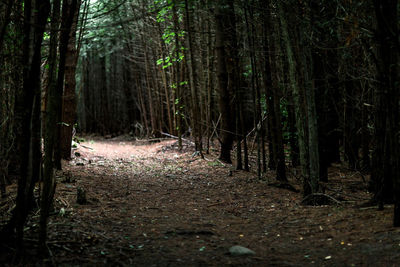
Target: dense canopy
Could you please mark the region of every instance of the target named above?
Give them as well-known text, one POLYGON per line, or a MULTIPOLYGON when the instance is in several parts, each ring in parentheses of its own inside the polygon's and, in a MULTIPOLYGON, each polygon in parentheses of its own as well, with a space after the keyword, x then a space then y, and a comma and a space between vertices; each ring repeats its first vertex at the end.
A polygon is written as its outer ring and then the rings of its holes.
POLYGON ((400 128, 399 16, 400 6, 397 0, 346 1, 342 0, 222 0, 218 1, 202 0, 0 0, 0 189, 5 208, 14 203, 14 207, 0 210, 1 246, 12 247, 16 255, 24 255, 26 225, 36 219, 38 251, 47 258, 48 217, 54 213, 54 197, 57 193, 57 175, 77 154, 72 152, 89 135, 98 135, 108 139, 120 136, 130 139, 159 141, 169 137, 177 141, 175 149, 185 153, 185 144, 191 148, 194 157, 207 161, 207 157, 218 150, 218 162, 229 169, 229 176, 235 170, 242 170, 251 178, 254 173, 259 181, 274 179, 273 185, 300 193, 300 202, 307 205, 323 205, 338 201, 325 190, 332 179, 332 168, 339 166, 360 176, 363 190, 370 193, 366 206, 394 205, 392 224, 400 227, 400 147, 398 135, 400 128))

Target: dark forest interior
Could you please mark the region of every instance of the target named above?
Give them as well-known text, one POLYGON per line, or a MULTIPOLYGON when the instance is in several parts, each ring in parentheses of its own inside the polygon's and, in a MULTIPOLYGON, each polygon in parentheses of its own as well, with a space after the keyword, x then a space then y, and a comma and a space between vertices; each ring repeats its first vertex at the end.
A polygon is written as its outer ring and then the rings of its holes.
POLYGON ((352 1, 348 0, 219 0, 0 0, 0 265, 179 266, 259 266, 274 265, 283 266, 326 265, 343 266, 374 265, 396 266, 400 261, 400 140, 399 2, 395 0, 352 1))

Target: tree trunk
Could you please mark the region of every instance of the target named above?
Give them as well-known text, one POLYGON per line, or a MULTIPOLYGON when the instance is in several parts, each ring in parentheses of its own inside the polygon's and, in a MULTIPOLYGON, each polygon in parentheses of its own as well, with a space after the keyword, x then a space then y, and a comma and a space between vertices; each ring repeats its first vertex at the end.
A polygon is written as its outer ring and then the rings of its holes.
MULTIPOLYGON (((57 80, 55 76, 56 70, 56 38, 59 13, 59 0, 55 0, 53 4, 52 25, 52 33, 51 38, 53 38, 51 47, 53 49, 51 53, 52 59, 49 71, 49 77, 52 77, 49 87, 46 121, 46 129, 44 141, 45 143, 45 153, 44 168, 42 196, 41 203, 40 224, 39 243, 42 249, 44 249, 47 236, 47 221, 50 208, 52 204, 55 191, 55 182, 53 174, 53 152, 57 143, 56 141, 58 125, 61 114, 62 92, 64 81, 65 64, 67 48, 69 42, 70 32, 73 21, 73 16, 77 4, 77 0, 67 1, 63 1, 60 41, 60 56, 58 66, 57 80)), ((55 165, 61 168, 61 159, 55 155, 55 165)))
MULTIPOLYGON (((33 164, 40 164, 40 161, 34 160, 33 157, 37 153, 36 149, 41 144, 33 144, 32 141, 37 141, 38 121, 33 115, 38 116, 38 99, 34 106, 34 98, 41 89, 40 71, 41 61, 41 47, 46 23, 50 7, 50 1, 25 1, 24 6, 24 14, 25 18, 24 31, 23 66, 24 66, 23 77, 23 86, 21 91, 17 93, 16 106, 17 141, 20 145, 20 165, 21 163, 20 177, 18 181, 18 189, 15 214, 15 225, 17 236, 17 245, 21 253, 23 243, 24 225, 29 211, 32 206, 34 176, 40 167, 33 164), (33 128, 30 123, 34 121, 33 128)), ((10 234, 14 231, 10 232, 5 234, 10 234)))
POLYGON ((385 202, 389 201, 390 196, 394 196, 394 218, 393 222, 394 226, 400 226, 400 150, 398 135, 400 129, 399 124, 399 72, 398 74, 399 54, 398 25, 398 0, 373 0, 377 23, 377 55, 378 82, 375 93, 376 104, 375 125, 375 139, 376 145, 374 153, 374 159, 371 179, 375 181, 376 187, 374 193, 379 202, 385 202))
POLYGON ((189 59, 190 80, 191 96, 191 113, 192 117, 191 119, 193 131, 193 135, 195 140, 195 148, 202 156, 202 148, 201 117, 199 103, 198 95, 199 91, 199 79, 197 71, 197 66, 195 60, 194 51, 194 47, 193 32, 191 25, 192 24, 188 2, 188 0, 185 0, 185 19, 186 29, 188 37, 189 59))
POLYGON ((221 115, 221 122, 220 137, 221 141, 220 160, 231 163, 231 156, 230 154, 234 138, 233 134, 235 125, 234 121, 234 105, 235 79, 234 74, 235 62, 234 58, 237 56, 236 45, 236 38, 235 15, 232 1, 225 0, 219 3, 215 13, 216 27, 216 41, 217 71, 219 95, 219 104, 221 115))
POLYGON ((75 78, 77 62, 78 58, 78 52, 76 46, 76 34, 81 0, 78 0, 76 8, 73 17, 73 23, 71 27, 70 36, 66 55, 65 78, 64 93, 63 97, 62 112, 62 120, 60 142, 60 148, 61 158, 67 160, 71 159, 71 145, 74 125, 76 121, 76 82, 75 78))
MULTIPOLYGON (((278 60, 270 54, 265 59, 265 67, 266 71, 264 81, 266 85, 266 95, 270 122, 271 139, 273 143, 273 152, 271 156, 273 157, 276 170, 276 179, 283 182, 287 182, 285 157, 284 148, 282 126, 282 116, 280 104, 280 101, 282 97, 282 92, 280 91, 277 74, 278 64, 276 63, 278 60), (275 75, 271 72, 275 69, 275 75)), ((267 30, 264 29, 264 38, 266 49, 272 53, 276 54, 276 50, 278 46, 275 42, 276 38, 270 38, 273 40, 269 40, 267 30)), ((273 14, 269 13, 264 23, 270 26, 267 28, 272 29, 272 20, 273 14)), ((270 1, 266 1, 266 5, 271 11, 270 1)))
MULTIPOLYGON (((300 154, 300 162, 302 166, 303 178, 303 196, 305 197, 313 193, 317 193, 319 189, 318 183, 319 169, 318 140, 314 90, 310 75, 309 65, 310 57, 308 49, 304 42, 304 36, 300 32, 300 42, 299 47, 302 47, 305 51, 297 52, 303 56, 299 58, 299 64, 296 63, 288 30, 287 22, 283 8, 281 3, 278 7, 280 16, 282 31, 282 37, 285 44, 289 70, 289 79, 295 105, 296 125, 298 132, 298 138, 300 154), (296 69, 299 65, 304 83, 304 90, 301 90, 296 79, 296 69)), ((305 25, 303 30, 308 31, 308 25, 305 25)))

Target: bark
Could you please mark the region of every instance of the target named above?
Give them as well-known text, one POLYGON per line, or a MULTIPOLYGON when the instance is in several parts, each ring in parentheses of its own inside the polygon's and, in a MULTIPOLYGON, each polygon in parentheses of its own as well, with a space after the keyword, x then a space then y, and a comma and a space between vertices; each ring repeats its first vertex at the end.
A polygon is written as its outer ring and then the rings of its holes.
POLYGON ((300 165, 299 154, 299 150, 297 134, 296 123, 295 115, 294 106, 291 95, 290 97, 290 102, 288 106, 288 116, 289 134, 290 154, 291 162, 293 167, 296 167, 300 165))
MULTIPOLYGON (((180 69, 182 64, 180 59, 180 47, 181 47, 179 39, 179 22, 177 8, 177 1, 175 0, 173 4, 173 19, 175 38, 175 69, 174 76, 175 74, 174 81, 175 85, 174 110, 174 115, 176 123, 176 128, 178 139, 178 150, 182 150, 183 147, 182 142, 182 112, 183 112, 182 108, 181 85, 181 73, 180 69)), ((184 5, 187 5, 186 1, 184 5)))
POLYGON ((107 56, 103 56, 99 58, 99 68, 100 66, 99 75, 99 80, 98 78, 99 84, 98 86, 99 90, 99 96, 98 96, 100 115, 100 133, 104 136, 108 134, 110 130, 108 126, 109 125, 110 115, 109 98, 107 82, 109 79, 108 80, 107 69, 107 56))
POLYGON ((78 0, 73 17, 73 22, 71 28, 69 41, 67 49, 66 57, 65 76, 65 81, 63 97, 62 112, 62 120, 60 141, 61 159, 71 160, 71 145, 74 125, 76 121, 76 82, 75 78, 78 56, 78 51, 76 45, 76 35, 79 13, 81 2, 82 1, 78 0))
POLYGON ((285 45, 285 49, 287 58, 289 71, 288 72, 289 81, 294 101, 294 108, 295 112, 296 124, 300 156, 300 163, 302 167, 302 173, 304 181, 304 196, 308 195, 310 192, 306 186, 309 175, 308 164, 308 154, 306 136, 306 126, 303 120, 305 117, 305 111, 303 107, 303 97, 297 82, 296 77, 296 70, 297 66, 293 51, 292 45, 290 41, 287 23, 281 7, 279 6, 280 15, 282 31, 282 37, 285 45))
POLYGON ((331 163, 340 161, 339 150, 339 138, 338 131, 339 125, 338 114, 336 106, 340 103, 339 92, 336 87, 338 83, 338 59, 337 50, 332 48, 338 47, 337 30, 336 17, 335 19, 336 5, 331 1, 313 1, 311 7, 313 34, 319 45, 312 48, 313 76, 316 98, 318 101, 316 107, 318 115, 318 136, 320 172, 319 176, 321 180, 326 182, 328 178, 328 168, 331 163))
POLYGON ((233 70, 236 66, 234 64, 237 53, 236 48, 236 38, 235 15, 232 1, 223 0, 218 6, 215 13, 216 27, 216 46, 217 66, 216 68, 218 80, 219 104, 221 115, 221 121, 220 138, 221 146, 219 159, 223 161, 231 163, 231 158, 230 154, 234 138, 233 136, 235 123, 234 122, 234 105, 235 79, 233 70))
POLYGON ((17 246, 20 253, 23 245, 24 226, 28 213, 32 206, 33 190, 35 177, 34 176, 39 168, 39 162, 32 157, 37 153, 36 148, 41 145, 31 142, 33 141, 37 142, 38 120, 38 106, 34 104, 35 94, 40 91, 41 85, 40 77, 41 55, 41 48, 45 26, 50 6, 50 1, 25 1, 24 6, 24 14, 25 18, 24 27, 24 36, 23 59, 22 65, 24 66, 23 75, 23 86, 16 96, 16 108, 15 112, 17 129, 17 141, 20 145, 19 153, 20 159, 20 176, 18 182, 18 188, 15 211, 9 225, 4 229, 8 229, 4 236, 7 240, 7 235, 13 234, 12 230, 15 226, 17 246), (33 121, 33 127, 30 125, 33 121))
POLYGON ((252 31, 249 25, 248 18, 249 8, 246 6, 244 11, 245 17, 247 35, 247 39, 249 47, 249 53, 251 69, 251 85, 253 101, 254 126, 255 130, 255 135, 257 146, 257 174, 258 180, 262 178, 261 152, 261 146, 265 145, 261 142, 261 138, 263 123, 261 116, 260 95, 260 91, 259 87, 256 83, 257 78, 257 73, 255 64, 254 45, 253 40, 251 35, 252 31))
MULTIPOLYGON (((144 48, 145 66, 146 78, 146 85, 148 101, 150 114, 151 132, 151 134, 155 134, 157 132, 156 130, 158 127, 160 131, 161 129, 162 128, 155 126, 157 125, 156 121, 156 117, 154 113, 153 104, 153 99, 151 83, 151 78, 150 76, 151 70, 148 55, 148 51, 146 43, 144 40, 144 35, 141 36, 143 42, 144 42, 145 47, 144 48)), ((146 128, 148 128, 147 122, 146 124, 146 128)), ((144 119, 147 120, 147 119, 148 118, 144 119)))
MULTIPOLYGON (((129 130, 134 133, 135 127, 134 128, 135 123, 135 115, 134 117, 135 109, 135 103, 131 88, 133 81, 131 71, 131 62, 125 59, 123 62, 122 66, 123 78, 123 91, 125 99, 125 103, 127 108, 128 118, 129 130)), ((137 88, 138 92, 142 90, 142 88, 137 88)), ((138 101, 144 101, 141 97, 138 101)), ((146 113, 144 109, 141 113, 146 113)), ((145 125, 148 123, 146 121, 146 124, 142 123, 145 125)))
MULTIPOLYGON (((63 2, 62 15, 61 28, 59 48, 59 63, 57 81, 57 88, 58 88, 56 97, 57 101, 58 107, 56 111, 57 120, 57 124, 56 128, 57 132, 57 139, 60 140, 61 138, 62 112, 62 99, 64 86, 66 65, 66 60, 68 51, 68 47, 71 33, 71 29, 74 21, 74 15, 76 11, 78 0, 68 0, 63 2)), ((61 163, 61 143, 57 141, 54 145, 54 160, 55 166, 59 171, 62 168, 61 163)))
POLYGON ((272 63, 276 60, 275 55, 275 44, 273 40, 270 41, 270 37, 272 40, 272 24, 273 24, 271 16, 271 4, 269 0, 263 2, 265 8, 267 13, 264 17, 263 24, 263 48, 265 52, 264 59, 264 69, 263 80, 264 84, 265 104, 267 107, 267 131, 269 152, 269 156, 268 167, 271 169, 276 169, 277 155, 276 156, 277 145, 275 136, 277 132, 274 132, 274 118, 275 114, 274 110, 273 89, 272 70, 273 72, 272 63))
MULTIPOLYGON (((285 157, 283 139, 282 122, 281 103, 282 93, 279 87, 279 83, 277 73, 277 71, 275 71, 275 75, 272 75, 272 70, 277 70, 279 65, 276 63, 278 60, 271 56, 266 58, 267 62, 266 63, 266 69, 269 70, 270 74, 266 74, 266 82, 269 86, 270 95, 266 95, 270 98, 269 103, 270 104, 269 111, 271 119, 271 130, 273 134, 271 135, 274 145, 273 152, 274 161, 276 165, 276 179, 283 182, 287 182, 285 157)), ((278 44, 275 44, 275 40, 269 41, 267 36, 263 37, 267 41, 266 45, 270 48, 266 51, 271 51, 271 53, 276 53, 276 49, 278 48, 278 44)), ((267 24, 272 25, 271 21, 273 14, 269 14, 267 24)))
POLYGON ((372 178, 376 185, 375 192, 375 197, 380 202, 388 202, 391 194, 395 203, 393 225, 397 227, 400 226, 400 149, 398 134, 400 129, 399 124, 399 72, 399 47, 398 16, 397 12, 398 8, 398 0, 373 0, 377 23, 377 56, 378 82, 375 93, 376 103, 375 126, 375 140, 376 144, 373 163, 372 178))
MULTIPOLYGON (((59 59, 57 77, 56 76, 56 55, 54 50, 56 49, 56 36, 57 28, 56 24, 59 16, 59 0, 57 0, 53 3, 52 24, 53 51, 51 52, 54 62, 51 62, 49 75, 52 79, 49 86, 47 110, 46 111, 46 130, 44 142, 45 142, 45 153, 44 168, 42 196, 41 203, 40 224, 39 243, 42 249, 45 248, 45 244, 47 236, 47 221, 50 208, 52 204, 55 191, 55 182, 53 170, 53 153, 55 151, 57 132, 59 133, 59 123, 61 115, 62 91, 64 83, 65 65, 67 48, 69 41, 71 27, 73 23, 73 16, 77 4, 77 0, 67 1, 63 1, 62 10, 62 15, 60 41, 60 55, 59 59)), ((56 154, 54 158, 56 167, 61 168, 61 163, 60 154, 56 154)))
POLYGON ((194 49, 194 45, 192 24, 189 7, 188 0, 185 0, 185 18, 186 29, 188 37, 189 59, 190 72, 191 104, 191 113, 192 117, 191 119, 193 131, 193 135, 195 140, 195 150, 199 152, 202 156, 201 117, 198 94, 200 89, 199 84, 199 79, 197 71, 197 66, 195 60, 194 49))
MULTIPOLYGON (((214 105, 213 97, 214 85, 214 64, 215 55, 213 47, 213 38, 211 34, 211 30, 212 28, 211 24, 211 20, 212 19, 208 18, 207 23, 207 28, 208 32, 207 37, 207 75, 207 119, 206 123, 207 125, 207 142, 206 153, 209 154, 210 152, 210 143, 212 136, 211 137, 213 126, 212 128, 212 124, 214 105)), ((207 5, 208 7, 208 0, 207 5)))
POLYGON ((297 63, 294 56, 293 48, 289 34, 287 23, 282 5, 278 5, 282 30, 282 36, 285 46, 289 70, 289 79, 295 104, 296 125, 298 132, 298 138, 300 154, 300 162, 302 166, 303 182, 303 196, 305 197, 310 194, 317 193, 319 189, 319 165, 318 142, 318 128, 315 102, 314 85, 312 84, 310 67, 312 63, 309 47, 305 41, 303 35, 310 31, 308 23, 302 26, 299 36, 299 43, 296 51, 299 55, 297 63), (303 81, 303 90, 301 90, 296 77, 296 67, 300 69, 303 81))
MULTIPOLYGON (((168 124, 167 126, 168 130, 171 134, 175 132, 173 128, 173 117, 171 109, 172 105, 171 104, 171 93, 169 87, 169 78, 166 69, 161 66, 160 65, 159 69, 161 72, 163 83, 165 97, 167 114, 167 120, 168 124)), ((166 46, 165 46, 163 41, 161 37, 160 40, 160 52, 163 60, 162 64, 164 65, 165 63, 165 59, 169 53, 166 46)), ((162 35, 161 28, 159 28, 159 32, 160 38, 162 35)))

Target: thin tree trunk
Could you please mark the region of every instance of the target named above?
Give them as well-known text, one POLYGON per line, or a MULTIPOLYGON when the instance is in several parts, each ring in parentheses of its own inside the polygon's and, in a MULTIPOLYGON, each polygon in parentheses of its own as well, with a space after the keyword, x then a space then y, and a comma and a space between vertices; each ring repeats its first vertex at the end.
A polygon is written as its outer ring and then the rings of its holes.
POLYGON ((188 37, 188 44, 190 68, 189 67, 190 72, 191 104, 191 111, 192 119, 191 117, 194 138, 195 140, 195 148, 203 157, 202 153, 201 120, 199 102, 198 96, 199 86, 199 78, 198 76, 194 53, 194 48, 193 31, 191 25, 192 23, 189 9, 188 0, 185 0, 185 19, 186 29, 188 37))
POLYGON ((71 28, 69 41, 66 55, 65 80, 62 109, 62 120, 60 142, 60 151, 62 159, 71 160, 71 147, 72 137, 74 125, 76 121, 76 95, 75 91, 76 87, 76 82, 75 78, 78 56, 78 51, 76 47, 76 34, 80 8, 81 0, 77 0, 77 6, 74 13, 73 22, 71 28))
POLYGON ((296 125, 298 132, 298 139, 300 154, 300 162, 302 167, 303 181, 303 195, 306 196, 311 194, 310 185, 310 181, 308 154, 306 134, 307 130, 305 122, 303 121, 306 117, 306 113, 304 109, 302 92, 301 92, 296 79, 296 71, 297 65, 294 56, 291 41, 290 41, 286 17, 280 4, 278 6, 279 15, 281 23, 282 30, 281 34, 285 45, 285 49, 288 62, 288 74, 290 85, 292 92, 294 100, 295 105, 296 125))
POLYGON ((32 165, 41 163, 32 158, 37 151, 33 151, 32 148, 36 149, 40 145, 36 144, 32 144, 32 140, 37 141, 37 134, 33 131, 38 131, 37 118, 32 117, 38 114, 36 105, 33 113, 35 93, 39 92, 41 88, 40 74, 41 58, 41 48, 44 31, 50 7, 50 1, 25 1, 24 6, 25 23, 24 28, 24 47, 23 51, 24 78, 22 91, 17 95, 16 104, 16 119, 18 123, 17 141, 21 144, 20 159, 21 165, 20 178, 18 181, 18 190, 16 204, 15 218, 17 238, 17 246, 20 253, 23 245, 24 226, 29 210, 32 206, 34 174, 41 167, 32 165), (31 127, 31 121, 34 121, 34 128, 31 127))
POLYGON ((255 134, 256 141, 257 145, 257 175, 258 179, 262 179, 261 147, 265 145, 261 141, 261 129, 263 128, 263 124, 262 120, 260 102, 260 90, 258 85, 256 85, 257 73, 255 63, 255 58, 253 40, 251 36, 252 32, 249 25, 248 18, 249 8, 250 7, 246 6, 244 11, 245 15, 245 19, 247 32, 247 39, 249 46, 249 50, 252 75, 251 76, 251 83, 253 102, 254 124, 254 128, 256 129, 255 134))
MULTIPOLYGON (((45 142, 45 156, 44 167, 43 184, 41 204, 40 222, 39 243, 42 249, 44 249, 47 236, 47 222, 48 216, 55 192, 55 182, 53 174, 53 152, 55 148, 57 132, 54 130, 59 129, 57 123, 61 116, 62 91, 64 82, 65 64, 68 43, 69 43, 70 32, 73 21, 73 16, 77 4, 77 0, 72 0, 72 2, 64 1, 62 9, 62 18, 61 27, 63 30, 60 35, 60 55, 58 67, 57 80, 54 76, 56 65, 56 58, 53 58, 50 74, 55 79, 50 84, 47 108, 45 142)), ((55 0, 56 7, 53 7, 52 23, 56 23, 59 16, 59 1, 55 0)), ((61 167, 60 155, 55 155, 55 164, 57 167, 61 167)), ((57 33, 57 27, 52 24, 53 35, 57 33)), ((54 36, 50 36, 55 39, 52 44, 55 46, 56 37, 54 36)))
POLYGON ((219 4, 215 13, 216 27, 216 41, 217 69, 219 93, 219 103, 221 114, 221 126, 220 137, 221 141, 220 160, 231 163, 231 158, 230 153, 232 149, 234 128, 234 109, 233 96, 235 91, 236 81, 234 70, 237 66, 233 66, 236 61, 232 59, 237 56, 236 45, 236 39, 235 14, 232 2, 225 0, 219 4))
POLYGON ((173 7, 173 18, 175 37, 175 67, 174 78, 175 88, 174 111, 174 115, 176 123, 176 128, 178 139, 178 150, 182 150, 183 147, 182 142, 182 108, 183 102, 182 104, 181 89, 181 74, 180 67, 181 69, 180 48, 181 46, 179 40, 179 22, 177 8, 177 2, 178 1, 174 0, 173 7))

